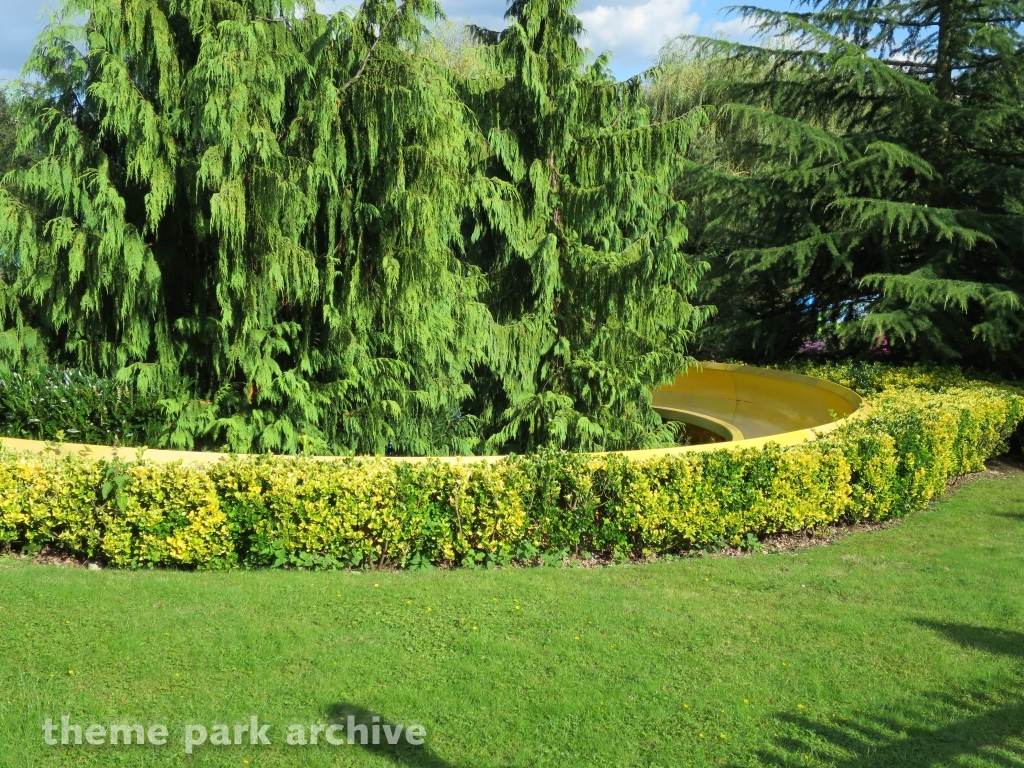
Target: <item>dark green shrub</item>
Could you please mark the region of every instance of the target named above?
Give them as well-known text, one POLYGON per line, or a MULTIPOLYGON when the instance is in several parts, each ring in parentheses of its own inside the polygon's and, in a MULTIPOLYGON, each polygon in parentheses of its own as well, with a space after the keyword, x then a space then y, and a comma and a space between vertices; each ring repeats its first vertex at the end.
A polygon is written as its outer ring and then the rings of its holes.
POLYGON ((167 420, 157 396, 142 396, 129 387, 109 379, 91 375, 79 371, 49 367, 30 373, 13 372, 0 374, 0 436, 108 445, 160 445, 162 436, 167 432, 167 420))

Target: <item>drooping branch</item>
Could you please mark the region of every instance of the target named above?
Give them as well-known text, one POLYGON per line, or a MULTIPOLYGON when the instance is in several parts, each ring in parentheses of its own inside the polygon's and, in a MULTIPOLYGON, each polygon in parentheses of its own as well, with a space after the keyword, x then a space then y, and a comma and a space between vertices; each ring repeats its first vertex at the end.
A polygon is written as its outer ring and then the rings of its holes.
POLYGON ((386 31, 391 24, 402 12, 407 5, 403 1, 398 7, 393 15, 391 15, 380 29, 378 34, 365 55, 358 70, 347 82, 342 85, 341 92, 347 91, 356 80, 363 75, 375 50, 383 38, 386 31))

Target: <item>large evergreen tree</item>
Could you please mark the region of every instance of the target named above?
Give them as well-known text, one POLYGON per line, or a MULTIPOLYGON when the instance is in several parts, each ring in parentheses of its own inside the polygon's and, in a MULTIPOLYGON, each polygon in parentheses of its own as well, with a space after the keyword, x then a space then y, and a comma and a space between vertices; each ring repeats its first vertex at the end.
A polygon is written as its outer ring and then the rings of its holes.
POLYGON ((1024 371, 1024 37, 1024 3, 999 0, 821 0, 807 4, 809 11, 784 13, 745 8, 741 12, 765 35, 761 45, 739 45, 709 40, 688 41, 667 55, 668 77, 654 97, 667 114, 707 101, 717 106, 716 142, 703 148, 682 184, 697 202, 691 209, 696 251, 714 255, 713 300, 720 304, 722 323, 708 328, 708 345, 724 355, 776 360, 790 356, 804 340, 820 337, 849 354, 889 340, 893 354, 914 359, 951 360, 1007 371, 1024 371), (669 87, 669 80, 695 66, 707 77, 669 87))
POLYGON ((442 17, 434 0, 368 0, 353 14, 322 15, 302 0, 71 0, 38 41, 26 73, 42 85, 43 102, 23 100, 20 141, 44 149, 42 159, 6 178, 0 190, 0 248, 17 253, 18 271, 2 288, 8 329, 38 328, 54 359, 167 393, 170 445, 225 445, 235 450, 300 450, 408 453, 665 444, 675 436, 650 409, 648 389, 686 365, 685 344, 705 315, 687 302, 700 270, 681 256, 684 210, 671 193, 672 169, 685 150, 691 119, 653 124, 636 82, 616 84, 599 64, 587 70, 575 37, 581 29, 565 0, 530 0, 512 5, 506 31, 481 34, 468 72, 432 52, 429 27, 442 17))
POLYGON ((686 346, 708 312, 688 303, 705 266, 688 262, 680 249, 686 237, 684 205, 672 196, 672 184, 691 137, 700 126, 701 113, 653 122, 640 79, 617 84, 609 75, 602 57, 589 69, 576 40, 583 30, 569 0, 515 0, 506 14, 510 25, 501 34, 477 29, 495 78, 485 85, 463 84, 492 151, 483 171, 505 187, 510 205, 487 206, 476 220, 468 256, 488 275, 487 303, 501 327, 491 378, 481 382, 486 417, 501 426, 489 439, 493 449, 506 444, 525 450, 544 443, 569 444, 589 449, 656 446, 672 442, 674 431, 649 408, 650 388, 687 367, 686 346))

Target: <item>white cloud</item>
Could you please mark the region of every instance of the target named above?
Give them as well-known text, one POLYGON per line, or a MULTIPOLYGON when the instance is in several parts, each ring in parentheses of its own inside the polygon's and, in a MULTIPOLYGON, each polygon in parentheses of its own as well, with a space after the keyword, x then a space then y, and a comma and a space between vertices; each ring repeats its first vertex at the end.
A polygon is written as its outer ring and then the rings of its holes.
POLYGON ((597 53, 607 50, 615 51, 615 61, 650 59, 655 56, 666 41, 681 34, 696 32, 700 23, 700 16, 689 11, 689 0, 649 0, 644 4, 607 6, 601 5, 578 12, 586 31, 585 44, 597 53))
POLYGON ((733 18, 726 21, 714 23, 712 30, 715 36, 728 40, 736 42, 747 42, 756 34, 756 25, 747 19, 741 17, 739 18, 733 18))
POLYGON ((346 0, 315 0, 316 10, 322 14, 331 14, 343 11, 347 12, 350 16, 355 13, 358 2, 346 0))
MULTIPOLYGON (((700 16, 692 10, 691 4, 707 3, 709 12, 726 0, 580 0, 578 12, 589 34, 581 43, 598 53, 608 50, 613 52, 612 69, 619 77, 626 77, 651 66, 663 42, 680 34, 695 32, 701 27, 700 16)), ((59 5, 58 0, 0 0, 0 6, 3 10, 3 22, 0 26, 0 81, 14 77, 27 57, 34 38, 46 23, 46 8, 59 5)), ((507 0, 441 0, 444 9, 453 21, 469 21, 493 29, 504 28, 503 15, 507 7, 507 0)), ((358 5, 361 0, 316 0, 319 10, 333 12, 358 5)))

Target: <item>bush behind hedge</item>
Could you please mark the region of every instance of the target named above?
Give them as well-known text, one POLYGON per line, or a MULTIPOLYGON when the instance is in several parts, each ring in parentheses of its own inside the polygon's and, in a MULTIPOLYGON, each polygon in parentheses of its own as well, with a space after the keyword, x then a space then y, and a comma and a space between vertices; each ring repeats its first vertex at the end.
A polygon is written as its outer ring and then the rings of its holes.
POLYGON ((1020 393, 1020 386, 992 375, 984 375, 971 370, 966 371, 957 366, 942 366, 920 363, 904 366, 875 361, 856 360, 819 362, 812 359, 805 359, 783 366, 785 370, 830 381, 853 390, 866 397, 891 389, 902 389, 913 388, 936 392, 952 388, 994 387, 1020 393))
POLYGON ((414 567, 535 561, 539 556, 587 553, 620 559, 679 552, 721 544, 741 546, 766 535, 799 531, 844 521, 893 519, 920 508, 943 491, 950 478, 982 469, 984 460, 1005 450, 1007 438, 1024 418, 1024 395, 1011 389, 972 385, 967 387, 885 389, 872 398, 873 412, 814 442, 798 446, 687 453, 636 462, 618 454, 592 455, 551 452, 488 463, 408 463, 368 457, 320 461, 290 457, 239 458, 201 467, 134 461, 92 461, 75 456, 0 452, 0 545, 27 554, 46 548, 123 567, 164 566, 215 568, 282 566, 325 567, 414 567))
POLYGON ((109 378, 92 375, 76 369, 44 366, 30 372, 0 371, 0 432, 3 436, 40 440, 58 440, 111 446, 130 445, 159 445, 163 443, 162 436, 168 432, 167 415, 156 393, 142 395, 129 386, 109 378))

